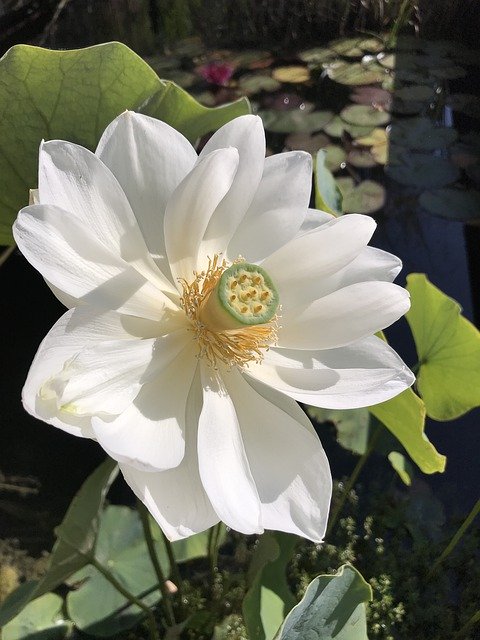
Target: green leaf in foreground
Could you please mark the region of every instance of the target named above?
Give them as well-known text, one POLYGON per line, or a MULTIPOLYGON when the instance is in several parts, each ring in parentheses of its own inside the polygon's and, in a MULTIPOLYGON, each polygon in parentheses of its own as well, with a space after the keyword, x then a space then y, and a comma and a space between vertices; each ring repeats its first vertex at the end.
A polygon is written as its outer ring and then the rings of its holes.
POLYGON ((428 280, 425 274, 410 274, 407 278, 407 288, 411 295, 412 305, 406 316, 413 334, 419 361, 419 370, 417 376, 417 388, 425 403, 427 414, 438 421, 450 420, 458 417, 475 407, 480 406, 480 333, 473 324, 461 315, 461 308, 457 302, 443 293, 428 280))
POLYGON ((63 619, 62 611, 63 601, 61 597, 52 593, 48 593, 29 603, 17 617, 6 625, 2 631, 2 640, 60 640, 64 638, 72 623, 63 619))
POLYGON ((286 615, 296 603, 295 599, 288 586, 286 578, 286 567, 291 558, 296 541, 295 537, 289 534, 268 532, 261 537, 252 559, 248 576, 250 587, 243 601, 243 615, 250 640, 272 640, 286 615))
POLYGON ((67 578, 87 564, 94 548, 98 531, 99 514, 103 506, 106 495, 118 472, 118 468, 113 460, 107 459, 86 480, 72 502, 61 524, 56 530, 57 540, 53 548, 47 573, 39 582, 30 582, 20 586, 17 590, 10 594, 0 607, 0 628, 18 614, 28 602, 54 589, 64 582, 67 578))
POLYGON ((413 475, 413 469, 411 465, 405 456, 401 453, 397 451, 393 451, 389 453, 388 458, 392 466, 395 470, 406 486, 410 486, 412 481, 413 475))
POLYGON ((93 150, 107 124, 126 109, 139 110, 143 105, 145 113, 166 121, 192 140, 222 125, 232 118, 249 112, 248 100, 243 99, 233 104, 211 109, 202 106, 174 83, 160 80, 152 68, 125 45, 113 42, 73 51, 54 51, 26 45, 13 46, 0 60, 0 195, 0 244, 10 244, 12 240, 10 227, 19 209, 28 203, 29 189, 37 186, 37 164, 39 143, 43 139, 65 139, 82 145, 93 150))
POLYGON ((315 204, 316 208, 338 216, 342 214, 342 194, 331 172, 325 165, 327 152, 323 149, 317 152, 315 163, 315 204))
POLYGON ((278 640, 368 640, 366 628, 366 610, 365 603, 372 599, 372 593, 371 588, 358 571, 349 565, 343 565, 335 575, 321 575, 314 579, 308 587, 303 599, 288 615, 275 639, 278 640))
POLYGON ((425 407, 422 401, 411 389, 407 389, 397 396, 385 402, 369 407, 369 411, 382 422, 403 446, 412 459, 423 472, 428 474, 445 471, 446 458, 437 452, 433 444, 429 441, 424 432, 425 422, 425 407))
MULTIPOLYGON (((108 506, 102 514, 95 551, 95 557, 99 563, 108 568, 114 576, 129 592, 138 597, 148 593, 142 600, 148 605, 152 605, 160 600, 160 592, 155 587, 158 581, 147 548, 140 519, 137 512, 127 507, 119 506, 108 506)), ((68 584, 79 584, 78 588, 71 591, 66 598, 69 615, 77 627, 88 634, 103 637, 111 636, 133 626, 143 617, 144 613, 138 606, 130 604, 94 566, 88 565, 71 577, 68 584)), ((168 576, 168 560, 162 539, 156 545, 157 554, 164 573, 168 576)))

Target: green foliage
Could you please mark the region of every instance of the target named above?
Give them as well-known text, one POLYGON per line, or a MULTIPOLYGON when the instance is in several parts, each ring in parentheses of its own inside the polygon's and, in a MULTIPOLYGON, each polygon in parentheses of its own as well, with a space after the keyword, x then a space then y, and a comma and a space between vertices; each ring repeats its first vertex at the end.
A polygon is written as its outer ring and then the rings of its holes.
POLYGON ((172 82, 162 81, 146 63, 127 47, 119 43, 109 43, 83 49, 70 51, 53 51, 25 45, 18 45, 9 50, 0 61, 0 110, 2 117, 0 124, 0 244, 10 244, 12 240, 10 227, 19 209, 28 203, 29 189, 37 186, 38 145, 42 139, 65 139, 82 145, 93 150, 107 124, 126 109, 138 110, 165 121, 181 131, 191 140, 219 127, 234 117, 249 112, 248 102, 244 99, 230 105, 214 108, 205 108, 172 82))
POLYGON ((54 589, 64 582, 67 578, 87 564, 92 555, 98 533, 100 514, 108 491, 118 472, 117 466, 110 458, 103 463, 86 480, 70 505, 61 524, 56 530, 57 540, 53 548, 48 569, 44 577, 39 582, 29 582, 22 585, 8 597, 0 606, 0 627, 5 624, 19 613, 28 602, 54 589))
POLYGON ((7 624, 2 631, 2 640, 52 640, 60 640, 65 638, 66 634, 71 627, 71 623, 63 619, 62 611, 63 601, 61 597, 52 593, 47 593, 28 604, 16 618, 7 624))
POLYGON ((324 575, 316 577, 308 587, 302 601, 289 613, 275 639, 279 640, 302 640, 307 637, 311 640, 367 640, 366 617, 365 603, 372 599, 372 591, 359 572, 351 566, 345 565, 338 570, 337 575, 324 575))
POLYGON ((243 602, 243 615, 250 640, 272 640, 288 612, 297 603, 288 586, 286 579, 286 566, 290 559, 297 539, 290 534, 268 532, 261 537, 250 564, 248 576, 248 581, 250 585, 243 602))
POLYGON ((321 148, 316 155, 314 166, 315 194, 315 204, 316 208, 327 212, 337 216, 342 214, 342 195, 332 174, 325 164, 327 152, 321 148))
POLYGON ((397 451, 391 451, 388 455, 388 459, 393 467, 397 472, 399 476, 406 485, 409 486, 411 485, 413 476, 413 469, 407 458, 401 453, 397 451))
POLYGON ((424 274, 410 274, 407 278, 407 287, 412 297, 412 306, 406 316, 413 334, 419 360, 419 368, 417 376, 417 388, 424 401, 428 415, 437 420, 450 420, 458 417, 475 407, 480 406, 480 333, 468 320, 461 315, 461 309, 457 302, 447 296, 431 283, 424 274))
MULTIPOLYGON (((140 519, 137 512, 127 507, 108 506, 102 514, 94 554, 97 561, 108 569, 124 588, 150 606, 159 601, 161 595, 156 587, 158 581, 147 548, 140 519)), ((78 629, 95 636, 108 637, 135 625, 144 614, 136 605, 130 605, 129 601, 104 577, 95 566, 90 564, 69 578, 68 583, 76 588, 67 595, 67 609, 70 617, 78 629)), ((157 554, 164 572, 168 575, 168 561, 163 542, 156 543, 157 554)))

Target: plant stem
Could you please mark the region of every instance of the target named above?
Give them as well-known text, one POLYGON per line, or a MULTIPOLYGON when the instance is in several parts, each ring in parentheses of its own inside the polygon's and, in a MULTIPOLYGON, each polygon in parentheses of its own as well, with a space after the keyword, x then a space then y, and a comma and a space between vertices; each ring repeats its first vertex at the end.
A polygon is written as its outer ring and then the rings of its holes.
POLYGON ((326 537, 330 534, 336 523, 350 492, 353 488, 364 466, 373 450, 381 432, 382 426, 378 424, 371 438, 365 453, 361 456, 351 474, 344 488, 343 494, 338 502, 332 511, 327 528, 326 537))
POLYGON ((154 542, 151 531, 149 516, 149 512, 141 501, 137 499, 137 507, 143 527, 144 536, 146 541, 150 558, 156 573, 162 598, 162 602, 165 612, 168 626, 174 626, 176 623, 171 600, 171 596, 166 585, 166 578, 161 567, 156 551, 154 542))
POLYGON ((147 617, 148 621, 150 640, 160 640, 154 616, 152 610, 145 603, 130 592, 115 578, 115 576, 94 557, 88 559, 92 565, 111 583, 114 588, 133 604, 135 604, 144 611, 147 617))
POLYGON ((0 266, 2 266, 12 254, 15 250, 16 249, 16 245, 14 242, 14 244, 7 248, 0 256, 0 266))
POLYGON ((407 22, 409 18, 415 7, 415 4, 413 0, 404 0, 400 8, 399 13, 396 19, 389 35, 386 42, 386 48, 389 48, 396 43, 396 38, 399 32, 407 22))
POLYGON ((474 506, 447 546, 431 567, 427 577, 431 577, 435 572, 443 561, 449 556, 473 521, 480 512, 480 499, 478 499, 474 506))
POLYGON ((458 640, 461 638, 465 637, 466 633, 470 631, 471 628, 480 622, 480 610, 478 610, 463 626, 453 637, 453 640, 458 640))
POLYGON ((180 598, 182 594, 183 588, 183 582, 180 573, 178 565, 173 550, 172 544, 165 535, 162 530, 163 538, 169 560, 171 572, 171 576, 174 583, 177 587, 180 598))

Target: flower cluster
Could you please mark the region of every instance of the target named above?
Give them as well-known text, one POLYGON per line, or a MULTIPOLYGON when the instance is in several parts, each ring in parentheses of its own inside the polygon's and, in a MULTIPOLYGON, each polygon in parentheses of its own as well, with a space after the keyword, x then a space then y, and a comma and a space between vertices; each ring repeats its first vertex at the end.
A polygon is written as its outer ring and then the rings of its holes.
POLYGON ((407 292, 391 282, 402 267, 397 257, 367 246, 376 225, 371 218, 359 215, 333 216, 308 208, 311 188, 311 156, 304 152, 289 152, 265 158, 265 136, 260 118, 248 115, 231 121, 213 135, 199 155, 183 136, 163 122, 127 111, 107 126, 95 153, 69 142, 54 140, 41 144, 37 203, 20 210, 13 235, 24 255, 43 276, 57 297, 69 308, 44 339, 33 362, 23 392, 24 405, 31 414, 74 435, 93 438, 118 462, 126 480, 172 540, 206 529, 221 520, 234 529, 247 534, 262 532, 266 528, 291 532, 318 541, 324 536, 331 492, 330 468, 318 437, 297 401, 328 408, 351 408, 383 402, 409 387, 414 377, 394 351, 373 334, 398 319, 410 306, 407 292))

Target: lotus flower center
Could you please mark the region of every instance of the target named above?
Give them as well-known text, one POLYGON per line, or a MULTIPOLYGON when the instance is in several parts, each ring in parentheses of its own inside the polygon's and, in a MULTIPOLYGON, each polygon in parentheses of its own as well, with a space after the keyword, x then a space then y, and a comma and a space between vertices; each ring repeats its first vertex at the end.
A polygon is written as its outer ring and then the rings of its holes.
POLYGON ((236 365, 243 366, 252 361, 258 362, 262 360, 264 351, 276 342, 277 322, 277 312, 279 304, 279 297, 271 279, 264 269, 239 259, 229 266, 225 260, 221 261, 216 254, 209 262, 208 268, 200 273, 194 273, 194 279, 190 284, 182 280, 183 292, 181 304, 189 320, 199 347, 199 357, 205 358, 214 368, 220 361, 230 366, 236 365))

